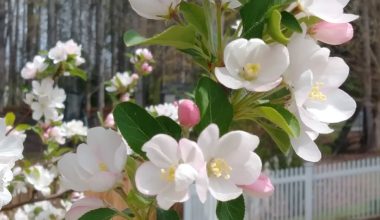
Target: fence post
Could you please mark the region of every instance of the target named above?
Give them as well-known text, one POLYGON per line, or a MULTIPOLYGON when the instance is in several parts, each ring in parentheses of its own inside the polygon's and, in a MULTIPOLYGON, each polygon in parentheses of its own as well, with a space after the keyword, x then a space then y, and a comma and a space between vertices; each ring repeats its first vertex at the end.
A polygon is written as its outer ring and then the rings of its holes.
POLYGON ((313 218, 313 164, 311 163, 305 163, 305 207, 305 220, 312 220, 313 218))

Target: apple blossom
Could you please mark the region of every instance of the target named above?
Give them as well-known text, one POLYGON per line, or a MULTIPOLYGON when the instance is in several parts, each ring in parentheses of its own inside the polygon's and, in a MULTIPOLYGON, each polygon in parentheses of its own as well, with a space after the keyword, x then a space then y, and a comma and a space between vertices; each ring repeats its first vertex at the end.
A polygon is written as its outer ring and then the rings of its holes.
POLYGON ((308 16, 315 16, 325 21, 332 23, 345 23, 350 22, 356 20, 359 16, 351 14, 344 13, 344 8, 346 7, 350 0, 298 0, 298 4, 301 10, 308 16))
POLYGON ((191 100, 190 100, 184 99, 186 100, 181 100, 178 107, 178 115, 179 121, 181 125, 189 128, 193 127, 199 123, 200 119, 200 111, 197 105, 191 100))
POLYGON ((62 127, 65 137, 70 138, 71 138, 75 136, 86 136, 88 132, 88 128, 86 127, 82 121, 78 120, 72 120, 68 122, 64 122, 62 125, 62 127))
POLYGON ((44 196, 46 196, 50 195, 51 191, 50 186, 54 180, 57 176, 57 172, 53 169, 49 170, 38 164, 29 168, 29 171, 25 173, 25 180, 32 185, 33 185, 34 189, 41 192, 44 196))
POLYGON ((62 127, 54 126, 55 127, 50 127, 44 132, 43 137, 45 140, 46 141, 54 141, 58 143, 59 144, 63 145, 66 141, 65 137, 65 133, 62 127))
POLYGON ((178 104, 176 103, 165 103, 163 104, 156 105, 154 106, 150 106, 146 108, 147 111, 156 116, 164 116, 169 117, 175 121, 178 121, 178 104))
POLYGON ((253 197, 262 198, 266 198, 272 195, 274 191, 274 187, 269 177, 264 174, 261 174, 257 180, 253 183, 248 185, 242 186, 240 186, 244 191, 247 194, 253 197))
POLYGON ((105 205, 103 201, 101 199, 93 197, 86 197, 77 201, 72 205, 70 209, 66 214, 65 219, 68 220, 77 220, 86 213, 93 210, 105 207, 105 205))
MULTIPOLYGON (((135 51, 135 55, 141 57, 146 60, 151 61, 149 60, 153 60, 153 55, 151 51, 149 49, 145 48, 140 48, 135 51)), ((132 63, 134 63, 133 61, 132 63)))
POLYGON ((135 12, 141 16, 146 18, 149 19, 159 20, 163 20, 166 18, 170 17, 174 10, 176 10, 177 6, 180 4, 181 0, 129 0, 131 6, 135 12))
POLYGON ((310 31, 309 31, 313 38, 324 43, 326 43, 332 45, 338 45, 343 44, 349 41, 353 38, 354 33, 352 25, 349 23, 344 23, 336 24, 323 21, 320 22, 311 27, 310 31))
POLYGON ((53 206, 51 202, 47 201, 41 201, 43 202, 39 202, 28 205, 26 205, 21 208, 16 212, 15 219, 20 220, 27 220, 31 219, 36 220, 41 220, 60 219, 64 219, 65 214, 65 210, 60 208, 55 208, 57 207, 53 206))
POLYGON ((144 144, 142 150, 147 153, 147 156, 150 161, 142 164, 136 171, 136 187, 141 193, 152 196, 157 196, 156 198, 159 206, 164 209, 169 209, 175 202, 183 202, 189 199, 189 187, 196 179, 198 175, 198 171, 204 166, 204 161, 202 153, 196 143, 186 139, 182 139, 179 143, 173 138, 167 135, 161 134, 155 136, 149 141, 144 144))
POLYGON ((253 39, 249 40, 243 39, 238 39, 229 43, 226 47, 224 53, 224 60, 226 67, 219 67, 215 69, 215 74, 220 83, 229 88, 236 89, 245 88, 250 91, 263 92, 268 91, 276 87, 282 80, 281 76, 285 71, 289 64, 289 57, 287 48, 283 45, 277 44, 268 45, 260 39, 253 39), (273 65, 274 62, 277 65, 273 65))
POLYGON ((43 72, 48 66, 45 62, 45 58, 40 56, 36 56, 33 58, 33 62, 27 62, 27 63, 23 69, 21 70, 21 74, 22 78, 27 79, 34 79, 37 75, 39 73, 43 72))
POLYGON ((123 141, 121 136, 116 132, 110 129, 106 129, 99 127, 88 129, 87 144, 80 144, 76 153, 69 153, 64 155, 58 162, 58 169, 61 175, 62 183, 64 187, 78 191, 85 191, 104 192, 111 189, 121 180, 122 174, 127 156, 127 148, 123 141))
POLYGON ((58 41, 55 47, 51 49, 48 53, 48 57, 53 60, 54 64, 55 64, 66 61, 68 59, 69 55, 75 56, 75 63, 76 65, 80 65, 84 63, 86 61, 81 57, 81 53, 82 47, 76 43, 72 40, 68 40, 70 41, 64 42, 58 41))
POLYGON ((119 99, 120 99, 121 102, 127 102, 131 100, 131 95, 129 93, 125 93, 121 95, 119 99))
POLYGON ((149 63, 145 62, 141 65, 141 70, 146 74, 148 74, 152 72, 153 70, 153 68, 149 63))
POLYGON ((110 85, 106 87, 106 91, 109 92, 125 91, 126 90, 134 83, 137 81, 136 77, 133 73, 131 76, 129 72, 127 72, 119 73, 119 72, 111 79, 110 84, 110 85))
POLYGON ((67 60, 68 56, 67 52, 66 52, 64 43, 63 43, 60 41, 58 41, 55 47, 49 50, 48 55, 48 56, 52 61, 53 59, 54 64, 56 64, 67 60))
POLYGON ((10 182, 13 178, 13 174, 11 170, 14 165, 16 161, 23 158, 22 151, 23 153, 23 143, 25 139, 25 136, 21 135, 7 134, 6 126, 4 118, 0 118, 0 208, 7 204, 11 201, 12 197, 11 193, 8 191, 7 187, 9 186, 10 182))
POLYGON ((259 156, 253 152, 259 145, 259 138, 256 136, 243 131, 232 131, 219 138, 219 129, 215 124, 211 124, 201 133, 198 139, 198 145, 202 151, 207 165, 203 167, 203 172, 200 172, 196 186, 198 195, 201 201, 205 202, 207 198, 207 190, 215 198, 220 201, 227 201, 235 199, 241 195, 243 191, 239 186, 242 185, 249 185, 257 180, 261 173, 262 164, 259 156))

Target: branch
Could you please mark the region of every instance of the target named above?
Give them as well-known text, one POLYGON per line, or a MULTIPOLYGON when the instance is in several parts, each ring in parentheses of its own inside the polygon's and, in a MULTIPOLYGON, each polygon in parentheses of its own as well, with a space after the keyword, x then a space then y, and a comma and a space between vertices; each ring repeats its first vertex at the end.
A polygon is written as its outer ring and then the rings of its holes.
POLYGON ((21 207, 25 205, 34 203, 44 201, 49 201, 65 197, 68 194, 73 192, 74 191, 71 190, 67 191, 57 194, 46 197, 42 197, 33 199, 33 198, 27 201, 25 201, 15 204, 11 204, 6 206, 1 210, 4 211, 8 211, 21 207))

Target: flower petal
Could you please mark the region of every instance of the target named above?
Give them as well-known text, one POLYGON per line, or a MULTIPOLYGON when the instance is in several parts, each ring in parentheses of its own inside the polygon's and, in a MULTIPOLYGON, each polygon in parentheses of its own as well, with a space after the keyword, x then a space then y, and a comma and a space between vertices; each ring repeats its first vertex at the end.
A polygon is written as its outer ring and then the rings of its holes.
POLYGON ((307 161, 314 162, 318 162, 321 158, 321 153, 317 146, 314 142, 305 132, 301 132, 300 136, 297 138, 292 138, 291 141, 292 146, 298 156, 307 161))
POLYGON ((177 141, 175 139, 168 135, 163 134, 159 134, 159 135, 154 136, 151 140, 145 143, 142 148, 145 153, 146 151, 148 157, 152 163, 161 168, 167 168, 177 164, 179 159, 179 149, 177 141))
POLYGON ((260 175, 261 173, 262 167, 262 163, 260 158, 256 153, 250 152, 249 153, 250 156, 247 162, 236 167, 232 167, 231 180, 237 185, 247 185, 254 182, 260 175))
POLYGON ((168 183, 164 181, 161 175, 161 173, 160 168, 156 167, 152 162, 145 162, 137 169, 135 179, 137 189, 142 193, 146 195, 150 195, 151 196, 159 194, 162 190, 164 190, 168 183))
POLYGON ((226 69, 228 68, 215 68, 215 75, 219 82, 228 88, 233 89, 239 89, 243 87, 243 79, 240 78, 240 77, 233 73, 231 73, 226 69))
POLYGON ((316 120, 327 123, 338 123, 346 120, 350 118, 355 112, 357 105, 354 99, 345 92, 339 89, 335 89, 330 91, 324 92, 328 100, 322 101, 308 101, 305 105, 306 109, 311 113, 312 113, 316 120))
POLYGON ((205 162, 202 151, 196 143, 187 139, 181 139, 179 143, 179 148, 181 156, 182 161, 187 164, 189 164, 198 170, 202 168, 204 166, 205 162))
POLYGON ((219 129, 216 124, 210 124, 208 127, 203 130, 198 138, 198 145, 202 151, 204 156, 204 159, 207 161, 211 159, 215 154, 217 150, 216 148, 218 143, 219 137, 219 129))
POLYGON ((188 190, 189 186, 195 181, 198 175, 198 173, 191 165, 187 164, 180 164, 177 168, 175 172, 175 190, 177 191, 181 191, 188 190))
POLYGON ((211 195, 216 199, 223 202, 235 199, 239 197, 242 193, 242 189, 236 186, 232 181, 226 180, 223 178, 210 178, 209 181, 209 190, 211 195))

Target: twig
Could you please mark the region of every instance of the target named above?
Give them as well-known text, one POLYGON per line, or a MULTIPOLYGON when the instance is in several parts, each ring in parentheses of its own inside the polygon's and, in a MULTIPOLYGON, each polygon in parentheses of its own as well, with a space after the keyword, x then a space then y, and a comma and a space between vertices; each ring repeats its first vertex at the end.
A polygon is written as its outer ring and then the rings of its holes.
POLYGON ((46 197, 42 197, 33 199, 33 197, 31 200, 25 201, 15 204, 11 204, 4 207, 3 207, 2 211, 8 211, 21 207, 25 205, 34 203, 44 201, 49 201, 61 198, 65 196, 68 194, 74 192, 71 190, 63 192, 62 193, 53 195, 46 197))

